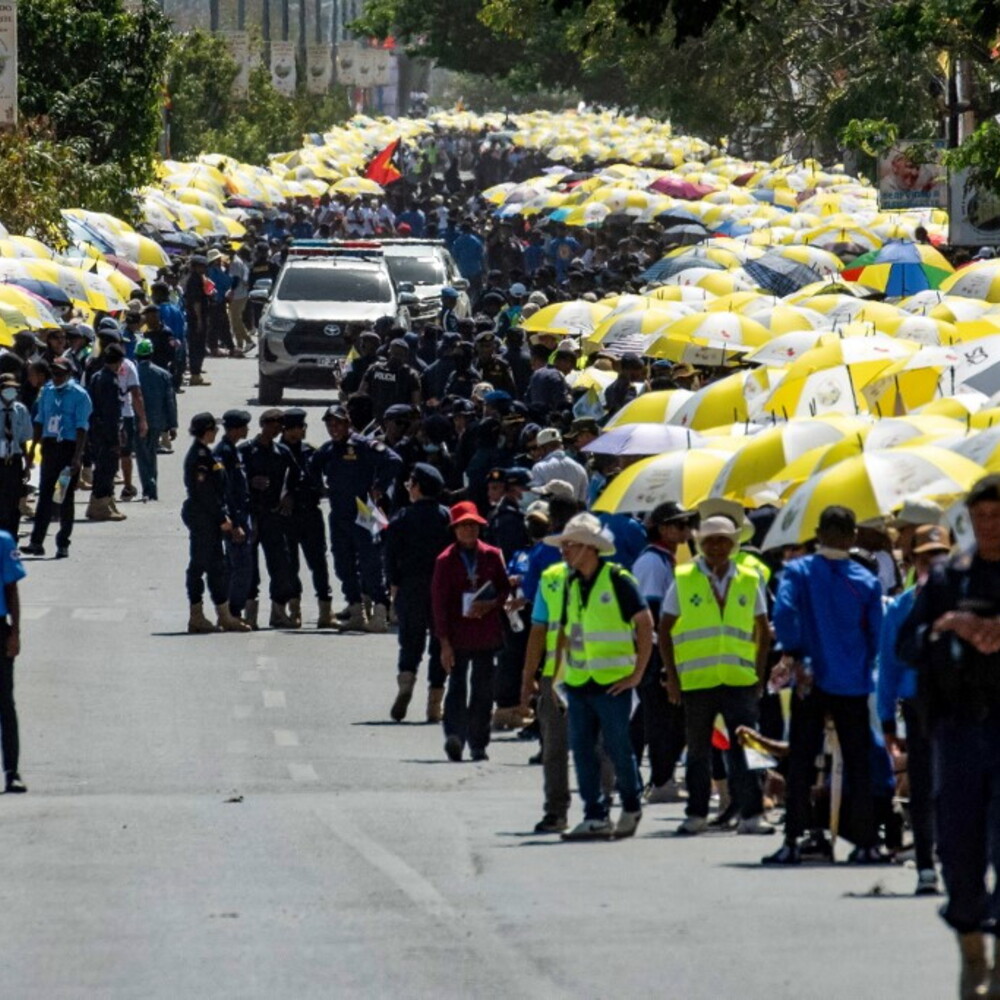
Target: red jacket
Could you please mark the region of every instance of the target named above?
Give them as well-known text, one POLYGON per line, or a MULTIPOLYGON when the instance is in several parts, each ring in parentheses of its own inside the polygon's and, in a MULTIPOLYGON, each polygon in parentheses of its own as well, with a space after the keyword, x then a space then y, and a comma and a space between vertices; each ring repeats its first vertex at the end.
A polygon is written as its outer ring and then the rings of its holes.
POLYGON ((471 580, 457 543, 450 544, 437 558, 432 581, 432 597, 434 633, 441 640, 447 640, 456 651, 478 651, 499 649, 503 645, 502 605, 510 591, 509 582, 501 551, 478 540, 477 544, 475 573, 471 580), (463 594, 480 589, 488 581, 492 581, 501 603, 495 610, 482 618, 471 618, 463 615, 463 594))

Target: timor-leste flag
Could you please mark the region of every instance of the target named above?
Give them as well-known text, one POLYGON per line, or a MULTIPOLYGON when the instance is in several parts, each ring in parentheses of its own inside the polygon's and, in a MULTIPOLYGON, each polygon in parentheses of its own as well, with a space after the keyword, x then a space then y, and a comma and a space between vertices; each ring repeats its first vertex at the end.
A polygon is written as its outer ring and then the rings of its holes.
POLYGON ((397 138, 376 155, 368 164, 365 171, 365 177, 376 182, 384 187, 400 179, 402 175, 393 162, 401 140, 397 138))

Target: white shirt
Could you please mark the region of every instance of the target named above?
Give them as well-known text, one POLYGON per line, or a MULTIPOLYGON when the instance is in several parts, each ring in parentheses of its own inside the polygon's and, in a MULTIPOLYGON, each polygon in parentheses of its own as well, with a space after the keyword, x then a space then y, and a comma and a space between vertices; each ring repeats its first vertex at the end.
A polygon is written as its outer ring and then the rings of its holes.
POLYGON ((239 286, 233 289, 232 296, 233 300, 238 301, 246 299, 249 293, 248 283, 249 281, 249 267, 239 256, 234 254, 229 266, 228 272, 230 277, 239 280, 239 286))
POLYGON ((578 462, 567 456, 564 450, 558 449, 532 466, 532 489, 537 489, 553 480, 561 480, 573 486, 575 499, 582 503, 586 503, 588 494, 588 474, 578 462))
POLYGON ((119 391, 122 403, 122 418, 135 417, 131 388, 140 388, 140 382, 135 364, 130 359, 124 359, 118 373, 119 391))
MULTIPOLYGON (((729 560, 725 574, 721 578, 709 569, 703 557, 699 556, 695 559, 695 564, 699 571, 707 576, 718 599, 724 603, 729 587, 736 574, 736 564, 733 560, 729 560)), ((674 617, 680 617, 681 613, 676 581, 673 581, 663 600, 662 613, 674 617)), ((754 611, 755 617, 766 616, 767 612, 767 598, 762 584, 757 588, 754 611)))

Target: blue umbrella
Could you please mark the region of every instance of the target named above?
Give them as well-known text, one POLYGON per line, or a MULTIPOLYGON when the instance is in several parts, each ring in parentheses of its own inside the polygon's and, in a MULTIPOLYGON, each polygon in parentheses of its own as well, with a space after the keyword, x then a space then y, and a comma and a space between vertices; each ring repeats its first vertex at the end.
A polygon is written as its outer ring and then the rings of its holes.
POLYGON ((656 281, 662 281, 678 273, 691 268, 704 268, 725 270, 724 266, 713 260, 706 258, 697 258, 690 256, 678 256, 676 257, 666 257, 654 263, 640 276, 640 280, 648 283, 656 281))
POLYGON ((16 285, 46 300, 55 307, 64 308, 71 305, 71 301, 62 288, 55 283, 43 280, 17 277, 7 278, 7 283, 16 285))

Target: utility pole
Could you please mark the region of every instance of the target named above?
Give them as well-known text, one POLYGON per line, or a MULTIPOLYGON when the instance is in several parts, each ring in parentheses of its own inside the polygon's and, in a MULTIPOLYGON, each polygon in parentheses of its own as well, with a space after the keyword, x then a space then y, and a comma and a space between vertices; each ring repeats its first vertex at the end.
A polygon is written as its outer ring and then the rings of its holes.
POLYGON ((209 15, 210 31, 216 34, 219 30, 220 11, 219 8, 219 0, 209 0, 209 15))
POLYGON ((237 0, 237 30, 241 32, 245 31, 246 9, 246 0, 237 0))
POLYGON ((289 11, 290 0, 281 0, 281 41, 289 41, 290 26, 289 24, 290 18, 290 9, 289 11))

